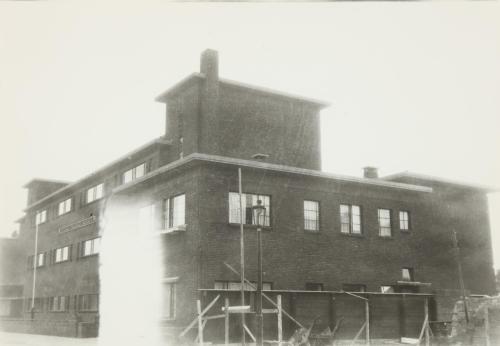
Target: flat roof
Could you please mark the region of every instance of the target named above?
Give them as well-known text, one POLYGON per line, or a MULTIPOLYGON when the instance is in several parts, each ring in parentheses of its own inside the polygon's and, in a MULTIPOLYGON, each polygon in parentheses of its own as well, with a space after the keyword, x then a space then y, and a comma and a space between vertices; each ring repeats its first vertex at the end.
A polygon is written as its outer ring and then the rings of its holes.
POLYGON ((232 165, 240 167, 244 167, 286 173, 336 180, 390 188, 401 189, 429 193, 433 191, 431 187, 394 182, 378 179, 360 178, 351 176, 327 173, 320 171, 282 165, 241 159, 227 157, 215 155, 197 153, 193 153, 181 159, 161 167, 151 172, 140 178, 116 188, 112 191, 118 192, 122 191, 161 174, 182 166, 190 162, 196 161, 200 161, 224 164, 232 165))
POLYGON ((399 178, 411 178, 430 181, 440 183, 460 186, 461 187, 468 188, 490 192, 499 192, 500 190, 499 188, 479 184, 475 184, 463 181, 455 180, 429 175, 411 172, 407 171, 397 173, 393 174, 382 177, 380 179, 388 181, 399 178))
MULTIPOLYGON (((262 87, 222 78, 219 78, 219 83, 256 92, 264 94, 274 95, 299 101, 314 104, 322 108, 330 106, 328 102, 280 91, 268 88, 262 87)), ((165 91, 155 98, 155 101, 161 102, 165 102, 167 97, 168 97, 179 91, 184 86, 192 81, 205 79, 205 74, 196 72, 189 75, 165 91)))

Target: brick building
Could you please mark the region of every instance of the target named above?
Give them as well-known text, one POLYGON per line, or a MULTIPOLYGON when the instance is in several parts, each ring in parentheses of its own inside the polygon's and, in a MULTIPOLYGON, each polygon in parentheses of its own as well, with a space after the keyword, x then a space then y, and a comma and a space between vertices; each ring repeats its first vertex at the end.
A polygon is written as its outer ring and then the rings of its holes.
MULTIPOLYGON (((145 216, 151 221, 148 227, 163 250, 162 265, 163 320, 167 326, 184 327, 195 315, 195 300, 202 295, 239 288, 239 278, 225 267, 225 262, 238 267, 240 254, 238 168, 242 169, 246 252, 246 277, 256 282, 255 234, 249 209, 260 199, 268 211, 263 232, 264 289, 277 291, 370 292, 388 299, 402 293, 417 293, 433 298, 433 319, 450 320, 448 301, 457 294, 459 286, 452 237, 453 230, 457 233, 466 289, 475 294, 494 294, 495 288, 487 199, 488 188, 405 172, 387 177, 378 177, 376 169, 367 167, 363 178, 322 173, 320 155, 320 110, 329 105, 323 102, 219 78, 217 52, 207 50, 202 54, 200 73, 192 74, 159 96, 156 100, 167 105, 165 135, 149 143, 74 183, 65 183, 36 179, 26 185, 29 191, 26 215, 20 222, 19 253, 27 265, 19 273, 23 285, 24 305, 24 328, 33 332, 69 335, 91 335, 95 333, 99 314, 99 258, 101 237, 107 238, 102 216, 115 205, 126 205, 129 215, 138 220, 145 216), (31 316, 31 296, 36 281, 34 318, 38 323, 26 322, 31 316), (264 161, 254 158, 255 154, 269 155, 264 161), (37 258, 32 255, 37 232, 37 258)), ((313 315, 300 310, 300 306, 315 304, 287 303, 288 308, 305 320, 313 315)), ((14 321, 6 321, 5 326, 16 329, 14 321)), ((329 324, 334 319, 331 307, 329 324)))

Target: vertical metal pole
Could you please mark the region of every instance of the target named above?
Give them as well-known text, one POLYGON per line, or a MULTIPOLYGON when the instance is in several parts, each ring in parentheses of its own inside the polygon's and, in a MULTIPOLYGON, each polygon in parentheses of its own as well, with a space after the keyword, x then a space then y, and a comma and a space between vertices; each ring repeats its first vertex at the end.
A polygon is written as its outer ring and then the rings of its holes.
MULTIPOLYGON (((32 318, 33 316, 35 302, 34 299, 35 299, 36 281, 37 267, 38 257, 37 259, 38 245, 38 235, 39 225, 38 220, 36 215, 35 218, 35 244, 33 262, 33 276, 32 295, 31 308, 32 314, 32 318)), ((39 214, 37 212, 35 215, 39 214)), ((45 257, 44 260, 45 262, 45 257)))
POLYGON ((277 295, 277 299, 278 311, 277 315, 278 335, 278 346, 281 346, 283 338, 282 337, 282 304, 281 295, 277 295))
POLYGON ((256 311, 257 323, 257 327, 256 346, 263 346, 263 325, 262 302, 262 248, 261 233, 261 229, 259 226, 257 229, 257 241, 258 255, 257 253, 258 261, 258 271, 257 294, 257 307, 256 311))
POLYGON ((202 315, 201 304, 200 300, 197 300, 197 304, 198 322, 198 337, 199 345, 202 346, 203 346, 204 342, 203 337, 203 326, 202 315))
MULTIPOLYGON (((238 170, 239 199, 240 219, 240 274, 241 296, 241 306, 245 306, 245 267, 244 244, 244 239, 243 216, 243 207, 242 184, 242 174, 241 167, 239 167, 238 170)), ((241 318, 241 341, 242 345, 245 345, 245 315, 242 311, 241 318)))
POLYGON ((491 345, 490 340, 489 329, 490 331, 489 316, 489 308, 487 305, 485 308, 485 312, 484 329, 486 342, 486 346, 490 346, 491 345))
POLYGON ((228 345, 229 343, 229 299, 227 298, 225 298, 225 345, 228 345))
POLYGON ((370 346, 370 315, 369 300, 366 300, 365 303, 365 319, 366 327, 365 325, 366 331, 365 329, 366 335, 366 345, 369 346, 370 346))
POLYGON ((428 346, 430 345, 429 328, 429 309, 428 298, 425 298, 425 307, 424 305, 425 311, 425 318, 426 324, 424 328, 425 328, 425 338, 426 346, 428 346))
POLYGON ((458 269, 459 276, 459 280, 461 291, 463 301, 465 318, 467 323, 469 323, 469 317, 465 291, 465 284, 464 284, 462 268, 460 258, 460 248, 459 250, 457 235, 455 230, 453 230, 453 238, 455 251, 455 255, 458 269))

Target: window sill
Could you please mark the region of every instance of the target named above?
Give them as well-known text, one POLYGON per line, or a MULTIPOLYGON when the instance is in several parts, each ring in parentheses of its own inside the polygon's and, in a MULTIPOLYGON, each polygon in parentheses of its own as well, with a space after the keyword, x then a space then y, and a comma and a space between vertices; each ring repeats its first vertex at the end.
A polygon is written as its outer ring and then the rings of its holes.
POLYGON ((78 259, 84 259, 94 257, 96 257, 100 254, 98 253, 94 253, 96 254, 83 255, 77 258, 78 259))
POLYGON ((52 263, 54 265, 60 264, 68 262, 70 262, 70 259, 65 260, 52 263))
POLYGON ((350 233, 341 233, 343 232, 339 233, 343 236, 347 237, 358 238, 365 238, 365 235, 361 233, 362 234, 350 233))
POLYGON ((185 224, 183 225, 181 225, 165 229, 162 229, 158 231, 158 234, 169 234, 182 233, 186 231, 187 225, 185 224))
MULTIPOLYGON (((259 228, 259 226, 251 224, 243 224, 243 227, 246 228, 255 229, 259 228)), ((263 231, 272 231, 272 227, 270 226, 264 226, 260 227, 263 231)), ((229 223, 229 226, 234 227, 240 227, 240 224, 238 223, 229 223)))

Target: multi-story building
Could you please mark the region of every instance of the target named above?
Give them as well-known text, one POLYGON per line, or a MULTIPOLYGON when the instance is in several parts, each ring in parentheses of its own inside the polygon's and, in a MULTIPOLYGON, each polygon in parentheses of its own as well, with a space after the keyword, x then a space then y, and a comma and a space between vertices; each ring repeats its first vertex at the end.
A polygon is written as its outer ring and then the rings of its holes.
MULTIPOLYGON (((80 334, 91 333, 99 315, 99 259, 107 248, 100 253, 100 238, 106 236, 103 214, 108 225, 113 213, 106 213, 114 206, 126 206, 128 217, 140 219, 146 215, 163 251, 161 259, 164 306, 162 313, 165 322, 182 328, 195 316, 195 301, 204 289, 224 290, 239 289, 239 278, 225 267, 224 262, 238 267, 240 262, 240 217, 243 212, 246 249, 246 277, 256 282, 255 235, 251 207, 259 201, 267 208, 262 232, 264 261, 264 289, 279 291, 337 291, 376 292, 381 294, 420 293, 435 297, 459 291, 453 232, 457 234, 466 290, 479 294, 493 294, 495 290, 490 229, 486 194, 492 190, 485 187, 408 173, 379 178, 375 168, 366 167, 363 178, 321 172, 320 137, 320 111, 328 105, 324 102, 219 78, 217 52, 208 49, 201 55, 201 72, 192 74, 159 96, 156 100, 167 105, 166 134, 76 182, 64 183, 36 179, 26 185, 29 193, 26 215, 21 221, 19 241, 27 266, 22 272, 25 301, 25 317, 40 321, 35 332, 75 335, 75 329, 60 327, 60 320, 75 321, 80 334), (243 204, 240 210, 238 168, 242 171, 243 204), (35 291, 34 312, 30 301, 35 291)), ((447 320, 449 309, 438 301, 433 308, 435 319, 447 320)), ((301 314, 295 306, 294 314, 301 314)))

